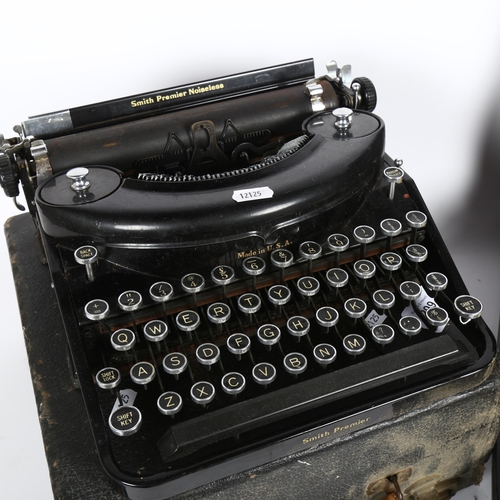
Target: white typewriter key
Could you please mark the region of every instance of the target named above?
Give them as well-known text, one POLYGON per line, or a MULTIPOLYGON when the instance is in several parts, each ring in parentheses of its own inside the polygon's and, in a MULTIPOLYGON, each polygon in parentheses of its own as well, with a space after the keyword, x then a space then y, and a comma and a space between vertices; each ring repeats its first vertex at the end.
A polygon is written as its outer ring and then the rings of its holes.
POLYGON ((310 323, 308 319, 302 316, 294 316, 289 318, 287 322, 287 329, 289 333, 297 339, 308 334, 310 330, 310 323))
POLYGON ((235 395, 240 394, 244 390, 246 386, 246 382, 245 377, 241 374, 237 372, 229 372, 222 377, 221 384, 223 391, 230 395, 235 395))
POLYGON ((432 272, 427 274, 425 279, 427 285, 430 290, 435 291, 441 291, 446 289, 448 284, 448 279, 444 274, 437 272, 432 272))
POLYGON ((108 316, 110 310, 109 305, 105 300, 99 299, 94 299, 87 303, 84 309, 85 315, 87 318, 93 321, 98 321, 104 319, 108 316))
POLYGON ((401 296, 405 299, 410 302, 419 298, 422 292, 421 286, 415 282, 411 281, 406 281, 401 284, 399 288, 401 296))
POLYGON ((211 277, 213 282, 219 285, 226 285, 232 282, 235 277, 235 272, 233 268, 229 266, 225 265, 221 265, 214 268, 211 272, 211 277))
POLYGON ((443 327, 447 324, 449 319, 447 311, 445 309, 438 307, 432 307, 426 311, 426 315, 427 319, 432 326, 437 327, 443 327))
POLYGON ((231 315, 231 311, 230 307, 226 304, 221 302, 222 303, 213 303, 207 307, 207 318, 213 323, 217 324, 221 324, 225 323, 230 319, 231 315))
POLYGON ((339 314, 335 308, 328 306, 326 306, 321 308, 316 311, 316 320, 318 324, 326 328, 332 327, 336 325, 339 319, 339 314))
POLYGON ((343 340, 343 346, 345 351, 349 354, 355 356, 362 354, 366 348, 366 340, 361 335, 355 334, 348 334, 343 340))
POLYGON ((337 352, 335 348, 331 345, 326 343, 322 343, 314 347, 313 352, 314 357, 316 362, 324 366, 331 364, 335 360, 337 356, 337 352))
POLYGON ((132 349, 136 342, 136 337, 133 331, 129 329, 119 329, 112 334, 110 339, 112 346, 115 350, 123 352, 132 349))
POLYGON ((157 400, 157 406, 160 412, 165 415, 172 416, 176 414, 182 409, 183 403, 182 397, 178 393, 171 391, 167 391, 160 395, 157 400))
POLYGON ((460 321, 464 324, 473 319, 477 319, 481 316, 483 308, 482 303, 476 298, 472 296, 468 295, 461 295, 455 299, 454 303, 454 307, 455 311, 460 317, 460 321))
POLYGON ((177 352, 173 352, 168 354, 163 358, 162 365, 165 372, 172 375, 178 376, 186 370, 188 363, 186 356, 184 354, 177 352))
POLYGON ((132 366, 130 370, 130 374, 131 380, 137 384, 142 385, 146 385, 150 383, 155 377, 155 367, 150 363, 145 361, 141 361, 132 366))
POLYGON ((274 285, 268 289, 267 294, 269 300, 272 304, 277 305, 284 305, 288 303, 291 298, 291 292, 289 288, 284 285, 274 285))
POLYGON ((120 383, 121 379, 121 375, 119 370, 113 367, 105 367, 99 371, 96 375, 96 382, 99 387, 103 389, 112 389, 117 387, 120 383))
POLYGON ((201 381, 194 384, 191 388, 190 393, 192 400, 196 403, 204 406, 212 402, 215 397, 215 389, 213 385, 209 382, 205 381, 201 381))
POLYGON ((362 300, 358 298, 350 298, 345 301, 344 306, 344 310, 347 315, 351 318, 356 319, 361 318, 365 315, 367 311, 367 307, 366 303, 362 300))
POLYGON ((200 292, 205 286, 205 279, 199 274, 195 273, 191 273, 182 277, 181 281, 181 285, 184 291, 193 294, 200 292))
POLYGON ((168 325, 164 321, 158 320, 153 320, 144 325, 143 332, 146 339, 152 342, 159 342, 163 340, 167 337, 168 331, 168 325))
POLYGON ((201 322, 200 317, 197 312, 190 310, 186 310, 179 313, 176 317, 176 324, 179 329, 185 332, 191 332, 195 330, 199 326, 201 322))
POLYGON ((134 434, 140 429, 142 422, 142 414, 136 407, 130 406, 121 406, 112 412, 108 421, 111 431, 115 434, 122 437, 128 436, 134 434))
POLYGON ((149 290, 150 296, 154 301, 159 303, 163 303, 169 300, 173 295, 173 288, 171 284, 167 282, 156 282, 151 286, 149 290))
POLYGON ((376 308, 380 309, 385 310, 389 309, 394 306, 395 302, 395 297, 393 293, 387 290, 381 289, 383 290, 378 290, 373 294, 372 299, 374 304, 376 308))
POLYGON ((271 383, 276 379, 276 368, 270 363, 263 362, 254 366, 252 370, 252 376, 255 382, 260 385, 266 386, 271 383))
POLYGON ((380 324, 372 327, 371 332, 373 340, 380 345, 384 345, 390 343, 394 340, 395 336, 394 330, 391 326, 384 324, 380 324))
POLYGON ((88 280, 92 282, 95 278, 93 268, 93 264, 97 261, 98 257, 98 253, 97 249, 93 246, 89 245, 84 246, 80 247, 74 252, 74 258, 77 263, 85 266, 88 280))
POLYGON ((220 351, 218 347, 214 344, 206 343, 199 346, 196 350, 196 357, 199 363, 206 366, 210 366, 218 362, 220 358, 220 351))
POLYGON ((118 298, 118 304, 121 309, 125 311, 132 312, 137 310, 142 304, 142 295, 138 292, 134 290, 129 290, 122 293, 118 298))
POLYGON ((399 321, 399 328, 401 332, 405 335, 409 337, 416 335, 420 332, 422 328, 422 324, 419 318, 415 316, 403 316, 399 321))
POLYGON ((226 343, 228 350, 233 354, 239 357, 243 354, 247 353, 250 349, 251 345, 251 340, 247 335, 240 333, 236 333, 231 335, 227 338, 226 343))
POLYGON ((264 324, 259 327, 257 331, 257 337, 260 343, 270 348, 273 345, 277 344, 280 340, 281 336, 281 332, 280 328, 275 325, 271 324, 264 324))
POLYGON ((284 367, 286 371, 294 375, 298 375, 302 373, 306 370, 307 366, 307 359, 302 353, 293 352, 286 355, 283 361, 284 367))

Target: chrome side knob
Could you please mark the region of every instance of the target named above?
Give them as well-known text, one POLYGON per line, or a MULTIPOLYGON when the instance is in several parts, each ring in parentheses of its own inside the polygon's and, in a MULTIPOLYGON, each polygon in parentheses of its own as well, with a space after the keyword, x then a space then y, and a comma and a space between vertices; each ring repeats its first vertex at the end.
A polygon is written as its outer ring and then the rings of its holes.
POLYGON ((86 178, 89 173, 88 169, 84 167, 78 167, 72 169, 68 171, 66 175, 69 179, 73 181, 71 185, 71 189, 76 192, 79 193, 86 190, 90 187, 91 183, 86 178))

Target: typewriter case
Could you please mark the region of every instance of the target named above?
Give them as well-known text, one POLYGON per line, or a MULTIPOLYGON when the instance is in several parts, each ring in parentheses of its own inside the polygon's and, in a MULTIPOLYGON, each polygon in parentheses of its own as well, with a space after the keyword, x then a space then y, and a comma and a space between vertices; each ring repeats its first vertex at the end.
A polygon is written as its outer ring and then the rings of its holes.
MULTIPOLYGON (((495 365, 495 341, 481 317, 460 326, 452 336, 464 351, 453 361, 435 361, 422 371, 419 366, 427 362, 409 350, 383 358, 394 370, 369 360, 343 372, 360 391, 343 380, 340 387, 331 375, 328 382, 340 393, 322 406, 309 402, 302 413, 293 410, 288 418, 274 418, 282 409, 271 393, 261 397, 262 408, 255 410, 258 424, 251 423, 245 412, 255 409, 241 404, 241 439, 230 433, 231 417, 218 438, 198 436, 171 466, 168 459, 173 450, 169 433, 159 432, 159 451, 143 445, 140 435, 113 438, 103 426, 95 385, 95 327, 81 317, 87 297, 79 293, 86 276, 83 268, 69 262, 75 248, 90 242, 99 248, 102 259, 99 270, 130 271, 141 290, 168 265, 169 275, 177 287, 185 271, 201 252, 204 260, 198 269, 207 274, 212 266, 230 264, 240 272, 245 255, 262 254, 286 246, 297 254, 300 240, 325 241, 333 231, 350 230, 362 224, 378 227, 379 219, 418 210, 427 214, 426 232, 405 229, 394 247, 406 245, 415 237, 431 242, 429 261, 448 277, 450 294, 467 297, 466 289, 412 179, 406 174, 391 200, 384 171, 399 166, 384 154, 384 122, 370 112, 356 110, 349 138, 333 124, 331 112, 314 114, 304 122, 305 140, 281 156, 277 152, 269 161, 218 179, 213 173, 172 181, 128 178, 116 167, 91 166, 89 177, 96 189, 92 199, 75 196, 64 171, 41 181, 36 196, 38 221, 52 275, 36 259, 36 248, 27 242, 36 232, 23 215, 8 221, 6 228, 37 398, 43 404, 42 425, 56 498, 122 498, 107 487, 97 456, 119 490, 132 499, 189 498, 298 498, 381 499, 401 488, 406 498, 448 498, 453 492, 478 481, 498 433, 498 372, 495 365), (283 187, 288 196, 264 199, 245 224, 246 204, 217 198, 219 192, 253 191, 260 186, 283 187), (39 290, 47 289, 53 281, 65 324, 64 328, 50 294, 30 294, 34 282, 39 290), (62 366, 69 366, 78 389, 60 374, 62 366), (223 227, 209 224, 214 215, 224 217, 223 227), (337 176, 324 168, 329 162, 336 164, 337 176), (202 189, 207 180, 223 189, 202 189), (373 370, 373 378, 359 374, 364 370, 373 370), (406 372, 405 355, 414 367, 406 372), (87 407, 84 411, 79 392, 83 393, 87 407), (71 354, 66 353, 65 329, 71 354), (92 430, 97 454, 89 437, 92 430), (134 208, 124 212, 127 201, 134 208), (148 272, 140 271, 150 261, 148 272), (300 174, 308 163, 307 175, 300 174), (200 455, 200 465, 192 463, 200 455)), ((251 279, 241 277, 227 288, 232 295, 251 290, 251 279)), ((310 264, 304 259, 296 264, 301 274, 307 274, 307 266, 321 273, 326 265, 319 259, 310 264)), ((375 255, 386 243, 380 236, 366 247, 375 255)), ((431 338, 427 355, 448 347, 431 338)), ((300 407, 292 390, 275 392, 300 407)), ((215 425, 204 414, 198 422, 211 432, 215 425)), ((256 276, 253 287, 266 287, 267 276, 256 276)), ((209 287, 199 295, 202 306, 214 292, 209 287)), ((350 249, 345 261, 354 260, 362 244, 350 249)), ((189 304, 190 296, 182 293, 175 301, 189 304)), ((110 296, 110 287, 101 280, 97 284, 110 296)), ((161 308, 151 302, 145 308, 153 312, 161 308)), ((304 387, 318 391, 310 381, 304 387)))

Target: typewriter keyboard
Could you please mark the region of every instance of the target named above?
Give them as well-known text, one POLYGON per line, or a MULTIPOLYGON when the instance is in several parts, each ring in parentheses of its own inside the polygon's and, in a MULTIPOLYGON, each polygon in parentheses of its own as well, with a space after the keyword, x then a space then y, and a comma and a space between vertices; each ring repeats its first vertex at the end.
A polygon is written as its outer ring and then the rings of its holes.
MULTIPOLYGON (((473 361, 470 346, 458 327, 480 316, 482 304, 472 296, 450 296, 447 275, 436 269, 425 243, 426 216, 420 211, 410 211, 403 222, 385 218, 378 228, 360 224, 349 234, 332 234, 324 242, 304 241, 292 251, 285 247, 244 258, 238 268, 219 264, 206 277, 194 269, 175 282, 155 281, 134 289, 117 290, 114 298, 89 297, 83 312, 92 332, 83 336, 103 412, 113 435, 121 438, 139 433, 143 427, 163 421, 160 444, 163 457, 179 457, 220 441, 257 430, 266 423, 277 422, 384 384, 401 382, 429 369, 436 373, 453 364, 467 364, 473 361)), ((92 247, 83 247, 74 254, 78 262, 87 266, 89 279, 93 279, 93 265, 97 251, 92 247)))

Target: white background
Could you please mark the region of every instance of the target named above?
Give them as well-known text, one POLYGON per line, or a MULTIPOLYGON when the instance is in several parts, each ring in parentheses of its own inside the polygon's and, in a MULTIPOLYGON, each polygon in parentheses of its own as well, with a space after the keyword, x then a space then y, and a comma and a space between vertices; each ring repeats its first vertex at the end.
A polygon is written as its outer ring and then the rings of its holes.
MULTIPOLYGON (((323 74, 326 61, 336 59, 339 65, 352 64, 354 76, 368 76, 376 85, 379 101, 376 111, 384 120, 387 128, 387 150, 391 156, 404 159, 404 168, 413 176, 438 224, 445 230, 461 210, 477 174, 482 139, 496 103, 499 80, 500 31, 499 26, 500 3, 496 0, 456 1, 368 1, 252 1, 122 2, 24 2, 3 7, 0 34, 1 65, 0 74, 0 132, 9 138, 13 126, 29 116, 310 57, 314 57, 317 74, 323 74)), ((0 498, 7 499, 36 498, 42 500, 52 498, 12 281, 4 240, 0 238, 1 299, 0 418, 0 498)), ((0 217, 2 221, 17 213, 11 201, 0 195, 0 217)), ((489 498, 482 489, 471 488, 459 498, 489 498)), ((498 311, 489 312, 490 327, 497 329, 498 311)))

